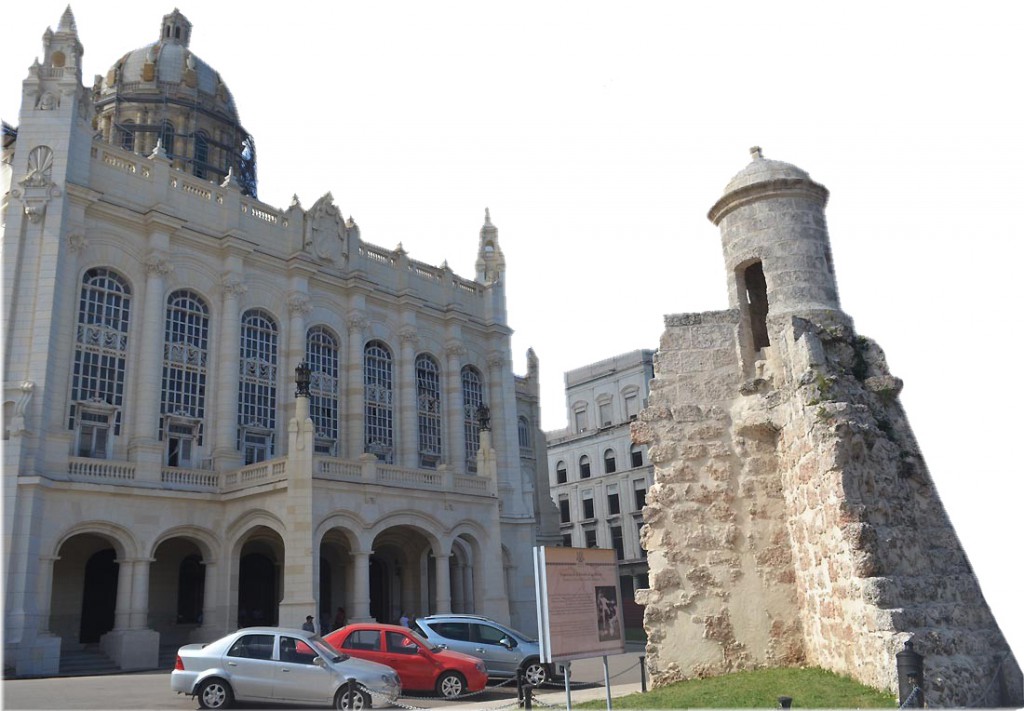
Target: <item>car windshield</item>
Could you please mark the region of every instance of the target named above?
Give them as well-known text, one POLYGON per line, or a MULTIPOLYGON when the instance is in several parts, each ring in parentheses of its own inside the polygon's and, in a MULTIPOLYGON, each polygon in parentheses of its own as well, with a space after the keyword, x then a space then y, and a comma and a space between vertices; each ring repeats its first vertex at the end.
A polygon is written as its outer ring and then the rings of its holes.
POLYGON ((309 642, 312 648, 318 652, 321 656, 334 662, 339 662, 347 660, 350 656, 339 651, 320 636, 314 636, 309 638, 309 642))

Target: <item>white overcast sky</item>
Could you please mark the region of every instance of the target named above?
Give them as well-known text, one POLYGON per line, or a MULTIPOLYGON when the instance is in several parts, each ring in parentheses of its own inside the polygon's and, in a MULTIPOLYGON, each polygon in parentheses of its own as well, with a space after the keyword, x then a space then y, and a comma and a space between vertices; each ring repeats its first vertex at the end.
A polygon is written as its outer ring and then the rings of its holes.
MULTIPOLYGON (((162 16, 177 6, 194 24, 190 49, 219 71, 233 93, 244 125, 256 138, 260 199, 283 208, 296 193, 307 208, 329 190, 344 213, 355 217, 367 242, 393 248, 401 242, 412 258, 472 277, 484 207, 489 207, 507 260, 508 308, 517 373, 525 373, 525 350, 533 346, 541 363, 543 427, 564 427, 563 371, 630 350, 657 347, 665 314, 726 308, 727 298, 718 232, 705 216, 730 178, 748 163, 750 145, 762 145, 766 157, 795 163, 832 191, 827 213, 842 304, 859 331, 884 347, 893 373, 906 381, 902 399, 939 491, 1004 633, 1024 663, 1024 611, 1020 602, 1024 492, 1019 414, 1024 378, 1020 307, 1024 133, 1020 101, 1023 9, 1018 4, 679 2, 291 2, 277 4, 135 0, 122 8, 91 0, 73 3, 88 84, 126 52, 157 40, 162 16)), ((17 124, 21 85, 48 25, 55 29, 65 5, 47 0, 5 6, 0 51, 0 116, 17 124)))

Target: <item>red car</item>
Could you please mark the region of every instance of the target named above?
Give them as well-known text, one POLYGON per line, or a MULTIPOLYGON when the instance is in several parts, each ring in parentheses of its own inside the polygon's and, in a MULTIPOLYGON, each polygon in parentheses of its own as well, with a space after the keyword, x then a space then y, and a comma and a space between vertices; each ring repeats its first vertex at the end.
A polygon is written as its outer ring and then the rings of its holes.
POLYGON ((324 639, 334 647, 353 657, 383 664, 397 671, 403 690, 435 692, 439 696, 450 698, 481 690, 486 686, 487 674, 483 661, 475 657, 436 646, 403 626, 375 623, 355 623, 325 635, 324 639))

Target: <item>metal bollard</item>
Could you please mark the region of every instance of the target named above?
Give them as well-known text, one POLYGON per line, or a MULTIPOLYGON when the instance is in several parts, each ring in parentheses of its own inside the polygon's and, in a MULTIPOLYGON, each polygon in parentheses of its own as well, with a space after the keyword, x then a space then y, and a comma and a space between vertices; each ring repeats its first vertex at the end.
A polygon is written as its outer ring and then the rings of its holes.
POLYGON ((924 673, 923 656, 913 650, 913 644, 909 640, 905 642, 904 649, 896 654, 899 700, 901 708, 906 706, 920 708, 924 707, 924 695, 923 691, 924 673))
POLYGON ((524 706, 527 711, 533 709, 532 698, 533 685, 526 683, 523 687, 523 698, 524 706))
POLYGON ((779 708, 784 709, 790 709, 792 705, 792 697, 786 696, 778 696, 777 699, 779 704, 779 708))
POLYGON ((645 660, 646 659, 645 655, 639 656, 639 661, 641 681, 641 693, 647 693, 647 682, 645 660))
POLYGON ((524 670, 521 668, 517 668, 516 673, 516 677, 517 700, 520 707, 522 707, 524 700, 524 670))

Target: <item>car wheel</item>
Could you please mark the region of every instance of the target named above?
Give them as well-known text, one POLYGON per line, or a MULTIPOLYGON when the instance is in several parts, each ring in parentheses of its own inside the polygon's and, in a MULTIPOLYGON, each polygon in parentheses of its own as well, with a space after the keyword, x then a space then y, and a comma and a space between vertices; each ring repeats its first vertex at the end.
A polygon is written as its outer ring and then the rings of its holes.
POLYGON ((548 674, 547 667, 535 659, 526 662, 523 666, 523 676, 525 682, 535 687, 543 686, 548 680, 548 674))
POLYGON ((229 684, 225 681, 219 678, 211 678, 202 682, 197 693, 199 703, 201 708, 206 709, 225 709, 230 707, 233 702, 233 693, 229 684))
POLYGON ((346 683, 336 694, 334 702, 334 708, 341 710, 358 711, 371 708, 371 700, 369 694, 365 691, 361 689, 357 689, 353 699, 353 703, 350 703, 349 687, 346 683))
POLYGON ((466 686, 465 680, 459 673, 450 671, 441 675, 436 684, 436 690, 439 695, 445 698, 452 699, 460 696, 465 692, 466 686))

